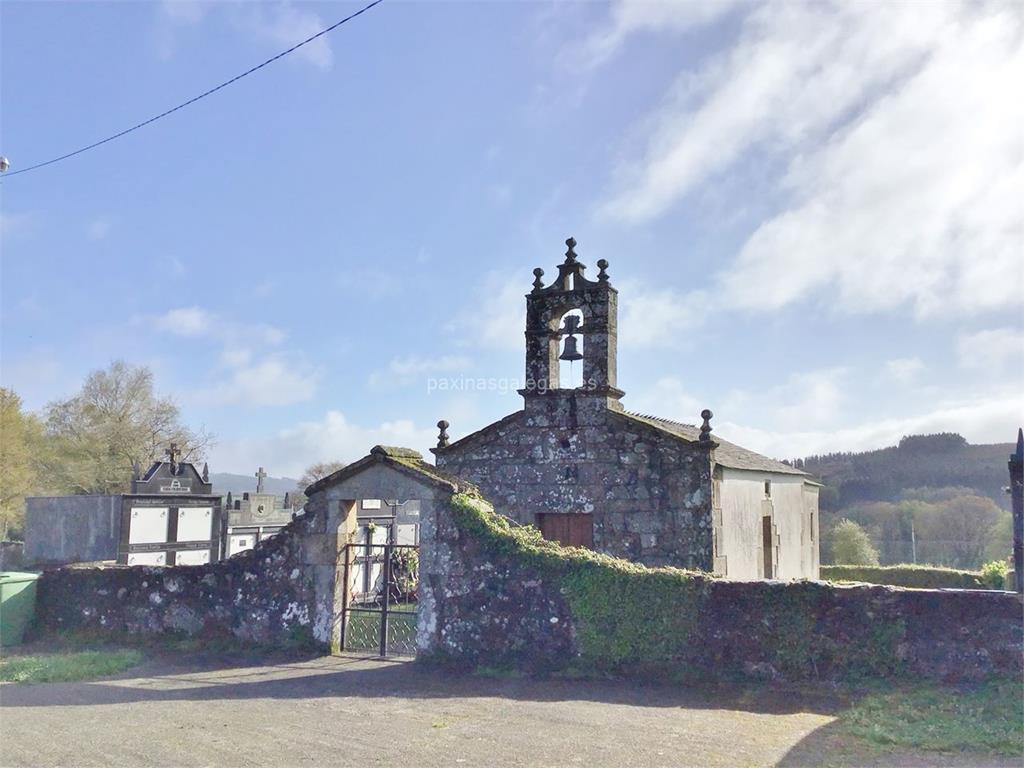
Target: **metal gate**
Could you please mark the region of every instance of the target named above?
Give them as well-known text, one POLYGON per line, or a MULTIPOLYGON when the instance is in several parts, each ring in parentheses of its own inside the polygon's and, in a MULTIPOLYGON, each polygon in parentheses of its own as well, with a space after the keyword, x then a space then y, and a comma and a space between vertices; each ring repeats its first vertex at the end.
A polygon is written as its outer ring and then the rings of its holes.
POLYGON ((341 648, 347 651, 376 652, 380 657, 416 654, 416 638, 418 571, 418 546, 375 542, 372 530, 364 543, 347 545, 344 560, 344 607, 341 630, 341 648))

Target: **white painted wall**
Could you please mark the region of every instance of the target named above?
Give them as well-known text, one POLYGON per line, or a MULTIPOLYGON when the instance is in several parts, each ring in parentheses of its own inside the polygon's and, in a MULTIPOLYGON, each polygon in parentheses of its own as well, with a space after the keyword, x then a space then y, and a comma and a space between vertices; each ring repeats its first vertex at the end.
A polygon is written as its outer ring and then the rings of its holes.
POLYGON ((818 578, 817 487, 805 482, 801 476, 721 468, 717 491, 722 517, 718 556, 725 555, 725 576, 732 579, 745 580, 763 578, 762 517, 766 512, 771 511, 778 545, 775 555, 775 579, 818 578), (771 483, 770 499, 765 496, 765 480, 771 483))

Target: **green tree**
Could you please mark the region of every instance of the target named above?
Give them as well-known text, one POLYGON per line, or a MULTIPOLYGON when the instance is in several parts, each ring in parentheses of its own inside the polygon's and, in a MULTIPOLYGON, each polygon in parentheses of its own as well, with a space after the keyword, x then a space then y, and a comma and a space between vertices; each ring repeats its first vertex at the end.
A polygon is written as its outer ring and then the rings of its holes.
POLYGON ((39 476, 37 469, 38 456, 42 441, 42 426, 34 415, 23 411, 20 397, 10 389, 0 388, 0 538, 21 537, 24 518, 24 497, 38 491, 39 476))
POLYGON ((852 565, 879 565, 879 554, 864 529, 856 523, 847 519, 841 519, 835 524, 831 534, 832 539, 831 543, 832 557, 835 564, 852 565))
POLYGON ((173 441, 183 450, 182 461, 201 461, 211 440, 207 432, 192 432, 180 422, 179 410, 172 399, 155 395, 152 374, 148 368, 131 366, 122 361, 115 361, 105 370, 95 371, 88 376, 80 392, 68 400, 51 403, 46 409, 45 424, 51 450, 47 460, 47 468, 60 491, 73 494, 114 493, 127 491, 134 463, 145 470, 152 461, 162 457, 163 448, 173 441))
POLYGON ((1012 514, 1002 509, 1000 516, 989 530, 983 559, 987 562, 996 560, 1003 561, 1012 556, 1013 537, 1012 514))
POLYGON ((955 496, 929 506, 928 510, 917 523, 919 561, 965 569, 977 569, 985 560, 986 548, 990 545, 993 529, 1003 515, 1003 511, 989 498, 973 494, 955 496))

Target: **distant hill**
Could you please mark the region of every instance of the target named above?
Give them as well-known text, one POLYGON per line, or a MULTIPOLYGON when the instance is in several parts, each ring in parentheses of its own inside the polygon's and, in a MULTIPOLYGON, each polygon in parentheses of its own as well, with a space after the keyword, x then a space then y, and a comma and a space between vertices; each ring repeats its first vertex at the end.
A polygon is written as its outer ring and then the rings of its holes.
MULTIPOLYGON (((227 473, 210 473, 210 478, 213 484, 214 494, 225 495, 229 492, 234 496, 239 496, 245 492, 256 492, 256 480, 255 476, 227 473)), ((267 477, 263 479, 266 492, 283 497, 286 492, 294 494, 297 488, 297 479, 287 478, 267 477)))
POLYGON ((1014 448, 1013 443, 971 445, 958 433, 905 436, 897 446, 859 453, 839 453, 807 457, 790 463, 819 478, 825 485, 821 498, 821 508, 826 509, 841 509, 860 502, 896 500, 902 491, 912 488, 956 486, 970 488, 992 499, 1004 509, 1009 509, 1009 500, 1003 489, 1009 483, 1007 461, 1014 448))

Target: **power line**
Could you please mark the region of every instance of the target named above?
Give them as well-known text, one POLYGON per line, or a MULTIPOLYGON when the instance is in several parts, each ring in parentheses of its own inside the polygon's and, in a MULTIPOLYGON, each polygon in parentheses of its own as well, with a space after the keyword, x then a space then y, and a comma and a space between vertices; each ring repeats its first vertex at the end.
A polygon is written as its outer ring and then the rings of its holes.
POLYGON ((8 178, 60 162, 115 140, 155 122, 205 98, 286 56, 313 41, 329 33, 338 27, 359 16, 384 1, 375 0, 356 12, 242 73, 176 106, 120 132, 69 153, 29 167, 4 174, 2 178, 8 178))

